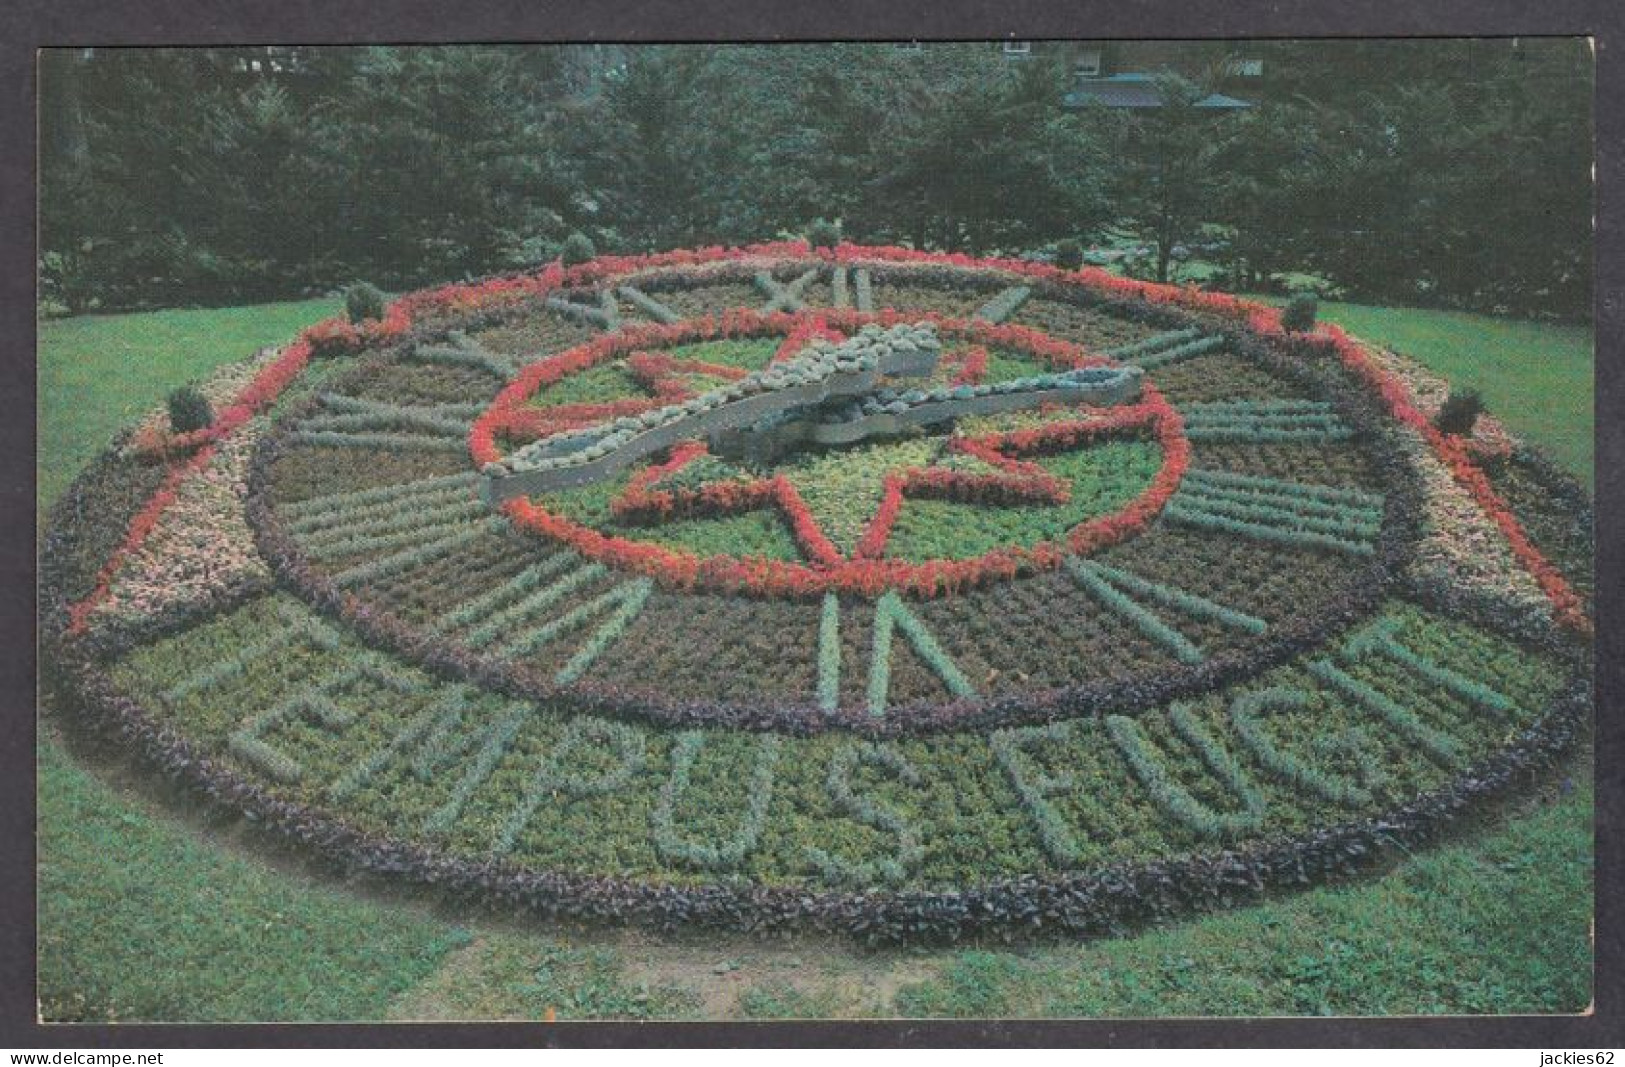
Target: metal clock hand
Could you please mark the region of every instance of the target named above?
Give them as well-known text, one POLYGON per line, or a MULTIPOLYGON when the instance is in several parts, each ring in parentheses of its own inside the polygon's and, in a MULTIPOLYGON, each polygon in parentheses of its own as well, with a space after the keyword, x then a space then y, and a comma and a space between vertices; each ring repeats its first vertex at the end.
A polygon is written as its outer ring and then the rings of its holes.
POLYGON ((484 469, 483 496, 494 505, 513 497, 585 485, 607 477, 641 458, 685 440, 707 438, 716 453, 764 462, 804 444, 842 445, 962 417, 1035 408, 1045 403, 1110 405, 1138 398, 1142 373, 1137 367, 1090 367, 995 384, 900 392, 883 384, 890 379, 927 376, 936 368, 942 347, 929 322, 886 327, 870 324, 846 342, 812 341, 798 356, 686 401, 543 439, 484 469))

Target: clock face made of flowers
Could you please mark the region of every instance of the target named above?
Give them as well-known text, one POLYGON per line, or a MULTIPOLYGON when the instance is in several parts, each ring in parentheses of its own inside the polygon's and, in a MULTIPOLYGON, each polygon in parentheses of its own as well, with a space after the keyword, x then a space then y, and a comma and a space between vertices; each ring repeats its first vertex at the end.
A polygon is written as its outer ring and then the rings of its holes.
MULTIPOLYGON (((1181 415, 1137 364, 1016 324, 994 322, 1012 287, 968 317, 887 315, 842 308, 633 323, 526 364, 471 423, 454 422, 480 475, 472 486, 431 475, 400 483, 412 522, 362 496, 350 522, 342 504, 313 516, 297 501, 283 529, 296 553, 378 614, 406 620, 416 587, 375 567, 380 543, 408 562, 421 550, 474 559, 497 544, 507 568, 458 582, 470 595, 434 626, 438 638, 524 694, 668 721, 773 722, 884 733, 926 722, 973 721, 1002 700, 1025 704, 998 712, 1005 721, 1035 720, 1063 700, 1128 705, 1122 673, 1141 686, 1194 674, 1214 656, 1269 648, 1269 616, 1250 573, 1301 553, 1321 563, 1321 579, 1293 599, 1332 600, 1376 560, 1385 499, 1351 428, 1328 401, 1302 398, 1281 382, 1278 397, 1200 404, 1181 415), (1135 543, 1172 507, 1166 539, 1207 542, 1251 590, 1226 603, 1208 578, 1185 587, 1137 572, 1135 543), (1303 464, 1343 475, 1334 483, 1284 480, 1256 469, 1191 468, 1188 420, 1201 440, 1256 432, 1303 464), (632 652, 680 631, 693 660, 641 667, 632 652), (902 635, 891 661, 918 660, 895 679, 872 651, 888 627, 902 635), (1023 625, 965 643, 961 629, 1013 623, 1002 603, 1022 604, 1023 625), (773 626, 743 664, 720 670, 769 616, 773 626), (1092 654, 1081 655, 1076 632, 1052 632, 1056 617, 1091 631, 1092 654)), ((379 434, 361 388, 345 394, 342 379, 284 439, 289 462, 379 434)), ((1225 340, 1189 327, 1132 331, 1127 356, 1167 367, 1218 350, 1225 340)), ((499 358, 463 333, 452 350, 419 346, 409 360, 499 358)), ((429 433, 393 446, 451 451, 429 433)), ((383 415, 432 419, 440 408, 383 415)))
POLYGON ((1144 907, 1132 871, 1172 870, 1190 903, 1229 895, 1214 850, 1253 855, 1249 886, 1274 881, 1293 862, 1329 871, 1357 863, 1376 825, 1421 797, 1482 789, 1484 766, 1538 758, 1572 733, 1582 619, 1563 580, 1497 512, 1449 442, 1431 440, 1345 338, 1291 339, 1255 308, 1091 275, 855 249, 830 258, 783 247, 617 261, 405 298, 382 325, 318 330, 256 373, 195 453, 180 455, 130 529, 147 537, 93 568, 69 602, 64 656, 84 669, 83 692, 142 725, 149 746, 231 783, 216 789, 330 852, 579 914, 751 925, 802 921, 905 938, 1034 921, 1085 929, 1144 907), (236 517, 221 541, 169 532, 197 497, 236 517), (198 567, 192 538, 223 559, 226 541, 248 560, 237 569, 198 567), (186 593, 147 605, 144 573, 186 593))

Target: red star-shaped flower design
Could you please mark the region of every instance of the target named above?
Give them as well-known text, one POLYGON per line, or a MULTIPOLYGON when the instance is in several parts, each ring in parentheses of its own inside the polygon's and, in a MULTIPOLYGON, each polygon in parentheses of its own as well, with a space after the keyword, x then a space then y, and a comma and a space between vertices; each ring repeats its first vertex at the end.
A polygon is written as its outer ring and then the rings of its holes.
MULTIPOLYGON (((946 438, 937 461, 904 465, 879 472, 880 485, 861 495, 879 502, 848 552, 829 527, 788 474, 756 475, 718 464, 710 476, 700 472, 710 454, 705 442, 688 442, 675 448, 667 461, 640 471, 612 504, 613 516, 625 523, 656 523, 673 519, 732 515, 768 507, 777 508, 787 520, 804 555, 815 564, 834 565, 851 560, 882 558, 893 526, 906 498, 955 500, 990 506, 1057 506, 1070 500, 1070 485, 1025 457, 1066 451, 1150 425, 1156 413, 1147 405, 1108 409, 1078 408, 1077 417, 1057 419, 1028 430, 946 438), (982 470, 965 470, 938 464, 955 456, 978 462, 982 470), (684 472, 696 475, 684 482, 684 472)), ((976 381, 982 375, 962 371, 955 381, 976 381)), ((963 362, 975 366, 973 352, 963 362)))

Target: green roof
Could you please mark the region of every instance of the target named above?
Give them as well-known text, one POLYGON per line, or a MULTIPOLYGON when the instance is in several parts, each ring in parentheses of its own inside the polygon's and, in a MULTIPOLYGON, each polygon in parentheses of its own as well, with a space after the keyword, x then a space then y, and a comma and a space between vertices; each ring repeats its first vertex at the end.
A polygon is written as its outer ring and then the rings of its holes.
MULTIPOLYGON (((1156 108, 1164 106, 1165 102, 1161 88, 1153 75, 1142 73, 1126 73, 1097 78, 1082 79, 1063 99, 1063 105, 1070 107, 1081 107, 1093 102, 1115 108, 1156 108)), ((1222 94, 1213 93, 1195 102, 1193 106, 1206 109, 1233 110, 1253 107, 1252 103, 1222 94)))

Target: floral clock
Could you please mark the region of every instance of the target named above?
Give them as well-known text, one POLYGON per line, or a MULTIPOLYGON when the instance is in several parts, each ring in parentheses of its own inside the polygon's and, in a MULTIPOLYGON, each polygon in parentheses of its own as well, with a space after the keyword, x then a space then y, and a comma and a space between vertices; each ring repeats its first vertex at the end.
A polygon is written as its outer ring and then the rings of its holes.
POLYGON ((1523 781, 1581 734, 1589 713, 1589 507, 1580 491, 1487 419, 1472 439, 1439 435, 1427 416, 1437 385, 1401 357, 1369 349, 1331 327, 1288 334, 1272 310, 1229 298, 1036 265, 851 246, 768 245, 599 261, 403 297, 379 323, 329 323, 206 384, 222 402, 216 423, 153 456, 115 448, 84 476, 55 516, 45 558, 50 662, 63 692, 150 759, 333 859, 572 917, 765 929, 802 925, 882 939, 959 937, 981 930, 1094 930, 1352 871, 1523 781))

